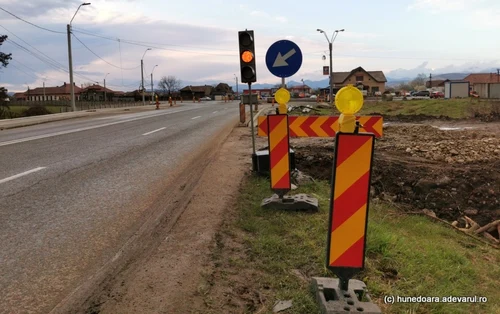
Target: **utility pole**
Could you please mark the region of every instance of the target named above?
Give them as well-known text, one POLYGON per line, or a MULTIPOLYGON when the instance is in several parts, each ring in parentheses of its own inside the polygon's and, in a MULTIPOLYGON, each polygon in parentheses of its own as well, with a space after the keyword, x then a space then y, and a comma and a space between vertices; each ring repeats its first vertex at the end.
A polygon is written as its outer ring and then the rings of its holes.
POLYGON ((143 105, 145 105, 145 101, 144 86, 144 77, 143 73, 144 75, 143 66, 143 59, 141 59, 141 76, 142 84, 141 82, 142 95, 142 99, 143 105))
POLYGON ((238 79, 236 75, 234 73, 236 84, 236 96, 238 96, 238 79))
POLYGON ((141 59, 141 76, 142 98, 143 104, 145 107, 145 102, 144 79, 143 61, 144 57, 147 52, 148 51, 153 49, 151 48, 147 48, 144 53, 141 59))
POLYGON ((45 101, 46 100, 45 87, 45 80, 43 83, 43 100, 45 101))
POLYGON ((500 82, 500 69, 497 69, 497 82, 500 82))
POLYGON ((71 103, 72 111, 76 111, 75 97, 74 92, 74 88, 73 83, 74 85, 73 76, 73 69, 72 58, 71 37, 71 25, 67 23, 67 31, 68 51, 69 66, 70 84, 71 103))
POLYGON ((72 61, 71 37, 71 24, 73 20, 78 12, 81 6, 84 6, 92 4, 90 3, 84 3, 80 4, 69 24, 67 24, 67 30, 68 52, 69 65, 70 83, 70 87, 71 101, 72 111, 76 111, 75 97, 74 90, 73 70, 72 61))
POLYGON ((153 82, 153 73, 151 73, 151 100, 150 104, 154 103, 153 102, 154 95, 153 82))
POLYGON ((107 99, 106 84, 106 79, 107 75, 111 74, 109 73, 107 73, 104 78, 104 100, 106 103, 107 99))
POLYGON ((432 88, 432 75, 430 72, 429 77, 429 88, 433 89, 432 88))

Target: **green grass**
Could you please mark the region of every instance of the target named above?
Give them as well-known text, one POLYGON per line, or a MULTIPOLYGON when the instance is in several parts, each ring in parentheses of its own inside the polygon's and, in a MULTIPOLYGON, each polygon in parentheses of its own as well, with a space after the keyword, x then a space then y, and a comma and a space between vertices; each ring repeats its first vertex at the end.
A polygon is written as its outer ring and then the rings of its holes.
MULTIPOLYGON (((382 308, 384 313, 498 313, 500 266, 500 256, 498 251, 423 217, 402 214, 384 203, 371 203, 367 238, 366 269, 356 277, 366 282, 372 298, 382 308), (487 296, 489 301, 484 304, 397 303, 393 305, 383 305, 383 298, 387 295, 412 296, 487 296), (388 277, 387 272, 394 275, 388 277)), ((238 209, 238 218, 232 227, 244 231, 248 257, 243 260, 233 260, 230 266, 234 268, 251 268, 255 270, 255 282, 267 288, 266 313, 272 313, 272 306, 276 300, 293 299, 293 307, 281 313, 318 313, 319 309, 309 285, 290 272, 295 268, 308 276, 333 276, 325 267, 325 255, 330 189, 327 182, 318 182, 299 188, 295 193, 307 193, 319 199, 320 212, 315 214, 264 209, 260 207, 261 201, 272 194, 269 188, 269 181, 262 178, 251 177, 242 189, 238 209)))
MULTIPOLYGON (((15 114, 20 115, 26 110, 30 107, 28 106, 8 106, 10 107, 10 111, 15 114)), ((64 110, 64 108, 60 106, 44 106, 52 113, 58 113, 63 112, 65 112, 60 110, 64 110)))
MULTIPOLYGON (((500 112, 500 104, 483 100, 472 99, 430 99, 426 100, 389 101, 365 101, 364 105, 358 114, 361 115, 369 115, 373 113, 379 113, 383 115, 415 115, 420 114, 432 116, 444 116, 459 119, 468 118, 472 117, 474 113, 489 113, 493 111, 500 112)), ((332 109, 320 109, 320 115, 338 115, 340 114, 336 108, 332 109)))

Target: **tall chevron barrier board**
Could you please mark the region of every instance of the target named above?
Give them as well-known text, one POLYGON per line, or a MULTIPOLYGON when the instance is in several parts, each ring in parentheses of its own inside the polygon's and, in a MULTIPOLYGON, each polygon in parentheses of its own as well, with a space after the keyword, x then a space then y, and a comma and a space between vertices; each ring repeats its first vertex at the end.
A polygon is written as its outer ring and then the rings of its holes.
POLYGON ((270 115, 267 120, 268 124, 268 128, 270 131, 268 138, 270 157, 270 173, 271 189, 275 191, 280 190, 286 193, 291 189, 290 167, 289 144, 289 138, 288 116, 280 114, 278 115, 270 115))
POLYGON ((364 267, 364 258, 369 197, 370 183, 374 144, 374 134, 356 134, 338 133, 336 137, 334 165, 332 184, 327 252, 327 267, 333 271, 340 279, 349 278, 364 267))
MULTIPOLYGON (((338 116, 289 116, 289 133, 290 137, 335 137, 339 130, 338 116)), ((359 132, 364 132, 373 133, 378 138, 382 137, 383 133, 383 116, 359 116, 355 118, 361 125, 359 132)), ((258 116, 258 136, 268 136, 269 131, 268 130, 267 116, 258 116)))

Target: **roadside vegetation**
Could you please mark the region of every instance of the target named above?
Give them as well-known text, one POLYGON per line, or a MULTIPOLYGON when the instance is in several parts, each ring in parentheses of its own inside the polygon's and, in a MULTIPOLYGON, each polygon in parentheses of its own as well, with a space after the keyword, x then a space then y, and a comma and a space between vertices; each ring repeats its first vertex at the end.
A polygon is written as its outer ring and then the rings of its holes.
POLYGON ((60 106, 38 106, 40 105, 32 106, 19 106, 11 105, 3 109, 3 113, 0 119, 6 119, 24 117, 50 114, 57 113, 66 112, 64 107, 60 106))
MULTIPOLYGON (((217 237, 212 259, 215 268, 212 274, 206 276, 206 282, 199 287, 210 313, 232 312, 259 313, 272 313, 273 306, 277 300, 292 300, 294 306, 280 313, 320 313, 310 286, 310 277, 334 277, 325 267, 325 257, 330 189, 328 182, 318 181, 300 187, 292 193, 306 193, 318 198, 320 206, 319 213, 288 212, 279 210, 267 210, 260 207, 261 201, 272 194, 267 179, 251 175, 243 186, 237 208, 230 219, 226 221, 217 237), (241 300, 220 304, 225 295, 216 296, 217 292, 224 291, 224 287, 230 287, 241 300)), ((500 275, 500 254, 496 249, 445 226, 431 221, 427 217, 405 214, 383 201, 371 201, 369 215, 365 270, 355 277, 366 283, 373 301, 379 305, 384 313, 499 313, 498 301, 500 297, 498 282, 500 275), (487 303, 398 303, 387 305, 383 304, 383 297, 388 296, 481 296, 489 298, 487 303)))

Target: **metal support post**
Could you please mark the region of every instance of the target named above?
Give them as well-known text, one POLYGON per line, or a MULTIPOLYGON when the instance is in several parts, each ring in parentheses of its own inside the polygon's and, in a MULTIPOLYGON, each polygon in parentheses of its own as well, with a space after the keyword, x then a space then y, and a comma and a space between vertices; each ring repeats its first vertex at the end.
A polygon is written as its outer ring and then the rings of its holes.
POLYGON ((255 144, 254 124, 253 120, 254 118, 253 114, 252 101, 252 93, 251 84, 249 81, 248 85, 249 91, 249 102, 251 118, 251 129, 252 141, 253 155, 257 154, 256 153, 255 144))
POLYGON ((333 86, 334 82, 333 73, 333 69, 332 52, 332 48, 333 44, 331 41, 329 44, 329 49, 330 57, 329 55, 330 67, 330 90, 329 99, 331 104, 333 104, 333 86))

